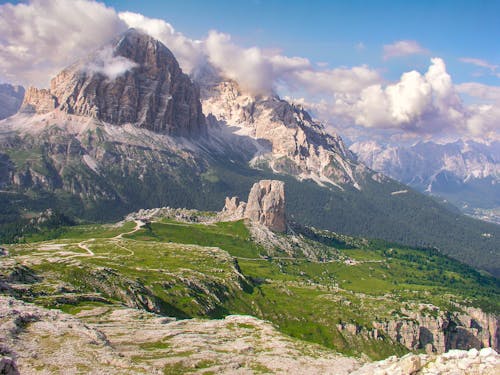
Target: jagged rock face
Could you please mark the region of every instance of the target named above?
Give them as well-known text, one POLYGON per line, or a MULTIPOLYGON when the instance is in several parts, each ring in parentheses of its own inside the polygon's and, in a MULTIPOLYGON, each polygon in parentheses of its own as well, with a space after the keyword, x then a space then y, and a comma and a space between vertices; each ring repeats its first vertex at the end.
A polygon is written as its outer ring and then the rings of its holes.
POLYGON ((202 100, 204 112, 211 119, 215 119, 215 123, 240 128, 239 134, 249 136, 262 141, 264 150, 259 150, 252 161, 253 164, 265 163, 275 171, 281 173, 286 173, 302 179, 310 178, 321 184, 326 183, 337 185, 352 185, 359 188, 359 176, 365 171, 365 167, 357 163, 339 136, 327 133, 321 124, 315 122, 305 110, 277 97, 256 97, 241 91, 236 82, 232 81, 227 81, 216 83, 211 82, 207 84, 201 79, 202 85, 202 100))
POLYGON ((247 204, 244 202, 240 201, 239 197, 226 197, 225 201, 225 205, 223 209, 224 217, 229 220, 238 220, 244 217, 247 204))
POLYGON ((385 332, 391 339, 405 346, 410 350, 424 350, 428 353, 443 353, 449 350, 457 349, 466 350, 473 349, 492 348, 498 351, 500 347, 500 332, 498 316, 485 313, 479 309, 460 306, 464 313, 444 313, 436 311, 431 315, 416 311, 404 311, 409 317, 381 322, 372 322, 374 329, 370 330, 351 324, 342 324, 337 327, 340 331, 345 331, 353 335, 358 334, 376 338, 381 332, 385 332))
POLYGON ((253 185, 248 196, 248 200, 245 212, 245 217, 251 220, 264 225, 275 232, 282 232, 286 231, 285 200, 285 184, 283 181, 271 180, 261 180, 253 185))
POLYGON ((120 125, 128 123, 157 132, 181 136, 198 136, 206 133, 205 120, 202 112, 198 88, 182 71, 173 54, 162 43, 147 35, 131 29, 116 41, 98 51, 88 58, 77 63, 64 70, 51 81, 50 91, 29 89, 31 96, 25 100, 25 106, 32 106, 38 113, 52 109, 49 103, 55 102, 55 106, 67 113, 96 118, 111 124, 120 125))
POLYGON ((57 98, 51 94, 50 90, 44 89, 39 89, 34 87, 30 87, 26 92, 21 108, 22 112, 26 112, 47 113, 53 110, 57 107, 57 98))
POLYGON ((252 186, 249 196, 245 211, 245 217, 251 220, 264 225, 274 231, 281 232, 286 231, 285 198, 284 184, 282 181, 272 180, 262 180, 252 186))
POLYGON ((8 117, 16 113, 19 109, 23 100, 25 92, 24 88, 22 86, 18 86, 7 84, 0 84, 0 120, 8 117))
POLYGON ((244 218, 248 219, 252 222, 265 226, 275 232, 286 232, 286 220, 285 197, 284 182, 277 180, 261 180, 253 185, 248 197, 248 202, 244 202, 240 201, 239 197, 226 197, 225 205, 222 211, 219 215, 221 220, 239 220, 244 218))

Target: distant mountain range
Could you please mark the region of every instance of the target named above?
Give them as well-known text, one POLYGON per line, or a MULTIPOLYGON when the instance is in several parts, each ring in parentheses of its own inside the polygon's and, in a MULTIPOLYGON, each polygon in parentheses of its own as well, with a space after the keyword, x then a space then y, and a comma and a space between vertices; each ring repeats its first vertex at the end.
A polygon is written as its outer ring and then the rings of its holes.
POLYGON ((14 114, 18 111, 20 107, 24 97, 25 91, 23 87, 5 83, 0 85, 0 120, 8 117, 14 114))
POLYGON ((375 141, 356 142, 349 149, 356 154, 360 160, 368 166, 420 191, 439 196, 451 202, 468 214, 488 220, 500 223, 500 142, 482 143, 471 140, 460 140, 450 143, 420 142, 410 146, 396 146, 379 143, 375 141))
POLYGON ((218 210, 226 196, 244 196, 255 182, 262 179, 278 179, 286 182, 290 217, 300 223, 347 234, 380 238, 409 245, 436 247, 442 252, 500 276, 500 261, 496 253, 500 247, 500 226, 472 219, 367 167, 348 150, 340 136, 330 134, 303 109, 275 96, 255 96, 244 91, 233 81, 224 79, 209 67, 194 78, 184 75, 171 51, 160 42, 132 28, 120 37, 59 73, 52 81, 49 89, 28 88, 19 113, 0 122, 0 226, 25 220, 35 213, 51 208, 77 219, 99 221, 118 219, 128 212, 143 208, 168 206, 218 210))

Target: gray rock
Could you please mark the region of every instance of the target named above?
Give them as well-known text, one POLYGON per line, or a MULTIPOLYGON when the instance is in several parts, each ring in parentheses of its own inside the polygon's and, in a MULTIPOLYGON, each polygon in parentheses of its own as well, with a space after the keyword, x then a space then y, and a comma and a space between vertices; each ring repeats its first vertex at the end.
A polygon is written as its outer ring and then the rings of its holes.
POLYGON ((276 232, 286 232, 286 218, 284 182, 277 180, 261 180, 254 184, 249 194, 248 203, 240 201, 239 197, 226 197, 225 205, 218 217, 222 220, 239 220, 244 218, 256 223, 260 224, 276 232))
POLYGON ((84 60, 78 62, 59 73, 51 82, 50 90, 29 89, 22 107, 41 113, 49 111, 56 107, 65 112, 98 119, 114 125, 132 124, 138 127, 172 135, 194 137, 206 134, 206 127, 199 97, 199 89, 182 71, 172 52, 160 42, 149 36, 131 28, 121 37, 84 60))
POLYGON ((245 213, 246 218, 264 225, 274 231, 281 232, 286 231, 285 198, 284 182, 276 180, 262 180, 253 185, 249 195, 245 213))

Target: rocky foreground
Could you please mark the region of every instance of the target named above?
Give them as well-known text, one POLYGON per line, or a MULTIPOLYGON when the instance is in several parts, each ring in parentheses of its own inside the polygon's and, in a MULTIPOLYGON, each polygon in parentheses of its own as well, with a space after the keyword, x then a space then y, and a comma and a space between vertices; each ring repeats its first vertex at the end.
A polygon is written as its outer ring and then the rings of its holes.
POLYGON ((202 320, 198 319, 176 320, 138 310, 114 306, 100 306, 71 315, 57 310, 49 310, 8 297, 0 297, 0 374, 52 374, 56 373, 73 374, 157 374, 184 373, 251 374, 256 373, 301 374, 500 374, 500 356, 491 348, 465 351, 453 350, 441 355, 409 354, 401 358, 393 357, 377 362, 367 362, 362 359, 346 357, 316 345, 294 340, 279 333, 270 323, 248 316, 233 315, 221 320, 202 320))

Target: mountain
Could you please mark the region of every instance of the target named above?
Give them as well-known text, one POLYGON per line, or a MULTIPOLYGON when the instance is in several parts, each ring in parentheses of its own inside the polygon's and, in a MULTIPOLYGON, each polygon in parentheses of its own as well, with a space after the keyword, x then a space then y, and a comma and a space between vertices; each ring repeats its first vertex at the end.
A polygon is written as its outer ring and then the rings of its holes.
POLYGON ((235 133, 247 136, 258 140, 260 145, 258 152, 253 155, 250 164, 256 166, 266 166, 274 172, 292 175, 301 180, 310 179, 323 186, 329 184, 338 187, 346 185, 360 189, 360 179, 366 178, 368 170, 361 164, 357 163, 339 136, 327 133, 322 125, 314 121, 303 108, 292 105, 276 96, 254 96, 241 90, 236 82, 229 80, 207 84, 201 83, 203 111, 211 123, 232 129, 235 133))
POLYGON ((19 113, 0 122, 0 226, 9 225, 9 233, 15 233, 12 227, 18 221, 25 227, 27 218, 48 208, 80 220, 102 221, 113 220, 138 209, 164 206, 219 210, 226 196, 245 196, 256 181, 279 179, 287 184, 287 209, 291 218, 300 223, 351 235, 359 235, 412 245, 437 248, 444 253, 499 276, 500 266, 497 252, 500 247, 500 227, 463 217, 448 207, 366 167, 345 146, 340 136, 327 133, 303 108, 292 105, 276 96, 254 96, 239 88, 235 82, 203 74, 192 80, 182 72, 169 49, 147 35, 135 30, 129 31, 82 60, 65 69, 52 80, 50 89, 29 88, 19 113))
POLYGON ((19 109, 23 100, 25 92, 24 88, 22 86, 18 86, 7 84, 0 84, 0 120, 8 117, 16 113, 19 109))
POLYGON ((65 69, 52 79, 50 90, 28 89, 22 110, 46 113, 56 109, 66 113, 93 118, 115 125, 132 123, 137 127, 172 135, 201 136, 205 133, 204 120, 199 99, 199 92, 188 76, 183 73, 171 51, 158 41, 131 28, 122 36, 83 60, 65 69))
POLYGON ((496 141, 489 143, 479 143, 472 140, 460 140, 450 143, 440 144, 433 142, 419 142, 410 146, 399 146, 385 145, 372 141, 358 142, 351 145, 350 150, 356 154, 360 160, 371 168, 389 176, 420 191, 439 196, 451 202, 469 214, 496 222, 500 222, 500 142, 496 141))

